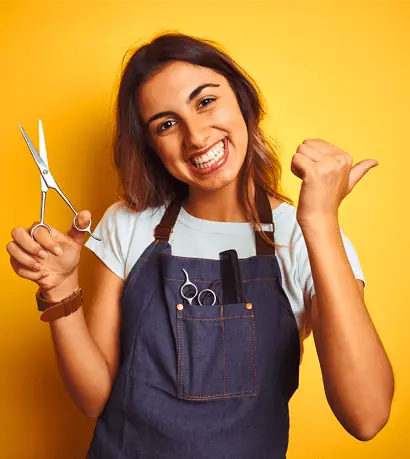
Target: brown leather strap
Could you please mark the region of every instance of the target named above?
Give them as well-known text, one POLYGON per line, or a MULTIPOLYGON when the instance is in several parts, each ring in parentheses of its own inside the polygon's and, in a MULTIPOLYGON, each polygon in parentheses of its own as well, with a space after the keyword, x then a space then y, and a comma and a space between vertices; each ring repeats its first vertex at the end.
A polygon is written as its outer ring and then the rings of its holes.
POLYGON ((182 204, 180 199, 175 198, 170 204, 165 211, 160 223, 156 227, 154 231, 154 236, 156 241, 161 241, 168 242, 174 226, 176 222, 182 204))
MULTIPOLYGON (((255 186, 255 202, 261 224, 267 224, 272 225, 272 231, 264 231, 265 236, 274 243, 274 226, 272 210, 268 196, 259 186, 255 186)), ((275 255, 275 246, 270 245, 262 236, 260 230, 255 230, 255 235, 256 251, 257 255, 275 255)))
MULTIPOLYGON (((168 242, 174 226, 178 217, 182 203, 180 199, 174 199, 167 208, 160 222, 156 227, 154 231, 154 236, 156 241, 161 241, 168 242)), ((257 186, 255 190, 255 202, 261 224, 271 224, 273 229, 274 227, 272 211, 267 194, 261 188, 257 186)), ((275 247, 270 245, 262 237, 259 230, 255 230, 256 251, 257 255, 275 255, 275 247)), ((274 231, 264 231, 265 235, 271 240, 274 241, 274 231)))
POLYGON ((36 297, 39 312, 42 311, 40 318, 43 321, 47 322, 55 320, 61 317, 66 317, 76 311, 82 304, 82 290, 80 289, 61 301, 56 303, 43 298, 40 291, 37 292, 36 297))
POLYGON ((273 217, 269 199, 267 195, 261 187, 257 186, 255 188, 255 204, 258 212, 259 218, 261 223, 268 224, 273 224, 273 217))

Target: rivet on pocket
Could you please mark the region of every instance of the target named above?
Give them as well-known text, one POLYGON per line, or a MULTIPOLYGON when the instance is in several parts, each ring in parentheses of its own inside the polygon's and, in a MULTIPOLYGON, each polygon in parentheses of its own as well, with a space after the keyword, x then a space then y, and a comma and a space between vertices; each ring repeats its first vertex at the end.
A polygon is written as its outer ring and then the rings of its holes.
POLYGON ((253 308, 252 303, 246 303, 246 306, 245 304, 246 309, 251 310, 253 308))
POLYGON ((176 308, 177 308, 178 311, 182 311, 184 308, 185 307, 181 304, 177 304, 176 308))

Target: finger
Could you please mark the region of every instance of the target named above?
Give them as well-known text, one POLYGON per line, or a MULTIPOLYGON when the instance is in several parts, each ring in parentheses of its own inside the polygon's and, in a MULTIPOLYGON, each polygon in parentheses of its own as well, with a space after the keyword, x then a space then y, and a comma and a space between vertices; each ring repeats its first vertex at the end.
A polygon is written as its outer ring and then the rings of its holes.
POLYGON ((49 276, 49 273, 45 271, 37 272, 31 271, 33 270, 28 269, 19 263, 18 261, 11 257, 10 262, 13 268, 17 275, 23 278, 33 281, 37 282, 38 281, 49 276))
MULTIPOLYGON (((75 222, 78 227, 83 229, 87 228, 91 220, 91 214, 88 210, 84 210, 79 212, 75 218, 75 222)), ((85 235, 86 233, 75 228, 74 221, 73 225, 67 233, 67 235, 77 243, 77 244, 82 245, 84 241, 85 235)))
POLYGON ((337 149, 339 148, 329 142, 319 138, 312 138, 310 139, 305 139, 303 143, 306 144, 306 143, 312 145, 316 147, 316 148, 327 149, 332 148, 337 149))
POLYGON ((42 267, 40 262, 28 254, 23 250, 21 248, 16 242, 12 241, 6 245, 6 249, 10 256, 16 260, 22 266, 35 272, 41 271, 42 267))
POLYGON ((378 161, 369 159, 370 160, 365 160, 361 161, 352 167, 349 176, 349 183, 348 188, 350 192, 357 183, 358 181, 362 179, 365 174, 371 169, 379 165, 378 161))
POLYGON ((12 230, 11 235, 13 239, 23 251, 33 256, 38 256, 41 258, 46 258, 48 253, 44 249, 39 243, 32 239, 29 233, 30 229, 25 228, 21 227, 17 227, 12 230))
POLYGON ((301 179, 304 180, 306 176, 307 171, 312 167, 312 161, 304 155, 300 153, 297 153, 292 157, 291 168, 292 173, 301 179))
POLYGON ((37 227, 34 232, 33 235, 35 239, 44 249, 53 254, 58 256, 62 255, 62 249, 60 245, 56 242, 55 238, 58 234, 57 230, 51 227, 52 233, 51 235, 47 228, 43 227, 37 227))
POLYGON ((315 147, 311 144, 307 144, 303 143, 299 145, 296 151, 301 154, 312 160, 314 162, 319 162, 323 160, 324 156, 324 154, 322 153, 315 147))

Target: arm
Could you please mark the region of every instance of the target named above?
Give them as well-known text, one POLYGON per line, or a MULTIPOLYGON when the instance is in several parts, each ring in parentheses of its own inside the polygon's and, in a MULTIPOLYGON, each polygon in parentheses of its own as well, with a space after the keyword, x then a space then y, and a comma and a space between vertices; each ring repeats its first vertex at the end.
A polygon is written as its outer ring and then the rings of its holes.
POLYGON ((306 139, 299 145, 291 163, 291 170, 302 182, 297 211, 297 219, 305 238, 316 294, 313 298, 312 309, 312 329, 320 363, 325 390, 330 407, 345 429, 358 439, 368 440, 374 437, 386 423, 389 417, 394 388, 394 377, 389 361, 365 307, 362 289, 358 287, 345 252, 338 223, 338 210, 341 203, 370 169, 379 165, 375 159, 365 159, 353 165, 353 158, 341 149, 322 139, 306 139))
MULTIPOLYGON (((70 395, 83 412, 91 417, 97 417, 104 407, 109 396, 118 365, 120 302, 124 281, 109 269, 97 257, 92 260, 97 263, 96 268, 97 287, 95 297, 92 303, 88 327, 85 320, 82 306, 70 315, 50 322, 50 327, 60 372, 70 395)), ((37 228, 34 241, 30 234, 31 228, 18 227, 13 229, 12 234, 13 240, 6 245, 12 267, 20 277, 35 282, 46 299, 57 302, 67 297, 78 288, 78 266, 85 233, 79 230, 73 225, 65 234, 52 227, 51 233, 44 228, 37 228)), ((91 214, 85 210, 77 214, 77 224, 84 228, 90 223, 91 214)))
POLYGON ((364 441, 373 438, 388 421, 394 389, 394 379, 391 366, 365 306, 362 282, 355 279, 345 252, 337 218, 333 218, 302 227, 303 236, 306 242, 316 294, 312 298, 312 329, 321 369, 327 399, 334 414, 346 430, 355 437, 364 441))
MULTIPOLYGON (((95 258, 97 263, 96 276, 98 283, 88 317, 88 328, 82 306, 74 313, 67 317, 60 318, 50 323, 50 327, 61 376, 71 397, 83 412, 90 417, 97 417, 103 409, 110 394, 113 382, 116 375, 118 363, 119 335, 120 299, 124 281, 110 271, 99 259, 95 258)), ((52 301, 58 301, 67 296, 78 288, 78 277, 76 273, 55 290, 42 294, 52 301)))

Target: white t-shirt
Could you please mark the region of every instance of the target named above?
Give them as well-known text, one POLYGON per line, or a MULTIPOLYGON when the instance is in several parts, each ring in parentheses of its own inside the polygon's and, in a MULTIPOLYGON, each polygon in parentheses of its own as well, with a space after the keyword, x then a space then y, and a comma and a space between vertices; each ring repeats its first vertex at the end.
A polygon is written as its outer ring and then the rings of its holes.
MULTIPOLYGON (((151 209, 138 213, 127 208, 123 202, 119 201, 109 207, 93 233, 101 238, 101 242, 90 238, 85 245, 101 259, 113 273, 125 280, 142 253, 154 239, 154 229, 162 218, 165 208, 151 209)), ((298 325, 301 341, 311 334, 311 324, 304 307, 305 299, 313 296, 315 292, 306 245, 299 225, 296 219, 296 208, 288 203, 283 202, 273 210, 273 219, 275 226, 275 243, 288 247, 276 248, 276 255, 282 276, 282 282, 298 325)), ((172 254, 176 256, 215 259, 219 259, 219 252, 230 249, 236 249, 239 258, 246 258, 256 255, 256 249, 253 229, 250 223, 217 222, 200 219, 188 214, 182 207, 169 242, 172 248, 172 254)), ((352 244, 341 229, 345 250, 354 274, 356 278, 365 281, 358 257, 352 244)), ((269 226, 263 228, 269 230, 269 226)))

